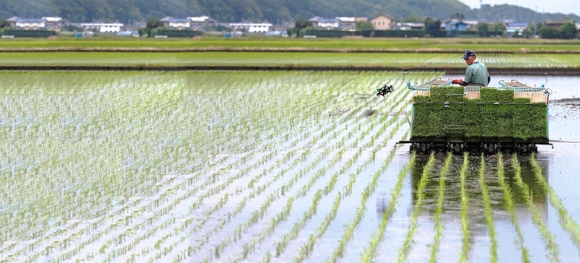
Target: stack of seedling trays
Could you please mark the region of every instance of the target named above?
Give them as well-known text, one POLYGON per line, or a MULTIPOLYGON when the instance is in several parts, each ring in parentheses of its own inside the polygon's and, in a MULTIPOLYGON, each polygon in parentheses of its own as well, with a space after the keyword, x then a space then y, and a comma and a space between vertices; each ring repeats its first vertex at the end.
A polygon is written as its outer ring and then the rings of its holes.
POLYGON ((514 90, 502 90, 494 88, 481 88, 479 98, 471 99, 466 99, 464 87, 431 87, 429 96, 414 96, 413 116, 411 134, 411 141, 418 142, 432 142, 437 143, 446 142, 525 143, 548 143, 548 111, 547 102, 533 103, 527 98, 514 98, 514 90))

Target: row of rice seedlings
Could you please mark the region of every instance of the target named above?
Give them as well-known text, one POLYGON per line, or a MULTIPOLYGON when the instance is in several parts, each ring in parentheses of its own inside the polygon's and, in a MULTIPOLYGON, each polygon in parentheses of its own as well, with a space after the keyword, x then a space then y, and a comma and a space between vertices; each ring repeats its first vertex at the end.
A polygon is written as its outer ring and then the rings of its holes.
MULTIPOLYGON (((310 188, 315 180, 317 180, 324 170, 326 170, 324 167, 317 172, 315 174, 307 185, 302 187, 302 193, 304 193, 310 188)), ((280 193, 275 193, 271 194, 277 196, 281 193, 283 196, 285 192, 285 191, 300 177, 301 177, 300 173, 298 173, 295 177, 291 179, 288 183, 282 186, 281 191, 282 192, 276 191, 280 193)), ((256 221, 260 218, 259 214, 254 213, 250 221, 250 224, 246 223, 244 228, 250 227, 248 226, 253 224, 251 223, 255 221, 256 221)), ((334 164, 338 160, 337 156, 326 166, 329 167, 334 164)), ((219 248, 225 246, 225 243, 230 243, 228 242, 221 243, 223 244, 217 246, 216 250, 220 251, 219 250, 219 248)), ((267 205, 262 207, 267 208, 267 205)))
MULTIPOLYGON (((262 174, 264 174, 263 172, 262 174)), ((215 212, 215 209, 214 210, 215 212)), ((204 220, 204 222, 205 222, 205 221, 204 220)))
POLYGON ((409 167, 411 167, 415 164, 416 158, 416 154, 414 151, 407 165, 403 167, 398 176, 397 183, 394 188, 391 192, 391 200, 388 207, 383 214, 381 222, 378 229, 369 243, 369 244, 365 249, 361 258, 361 262, 371 262, 374 257, 376 253, 376 249, 382 240, 387 226, 390 218, 395 211, 395 207, 398 201, 403 185, 403 181, 407 174, 409 167))
POLYGON ((492 212, 489 195, 485 181, 485 157, 482 152, 481 157, 479 172, 479 181, 481 189, 484 202, 486 220, 491 241, 490 254, 490 262, 497 262, 498 258, 497 254, 497 250, 498 246, 497 241, 495 228, 493 223, 492 212))
POLYGON ((460 260, 460 262, 467 262, 468 258, 469 248, 470 243, 469 240, 470 233, 469 229, 468 208, 469 199, 465 185, 466 175, 468 170, 469 162, 468 157, 468 153, 466 152, 463 157, 463 163, 460 169, 461 191, 461 210, 460 215, 461 213, 462 233, 463 233, 462 240, 462 250, 460 260))
POLYGON ((402 246, 399 251, 398 258, 398 262, 405 262, 411 249, 411 244, 414 235, 418 226, 418 217, 421 210, 425 196, 425 188, 429 180, 430 174, 435 162, 435 156, 434 152, 432 152, 427 163, 424 168, 418 187, 417 194, 417 201, 413 210, 411 217, 411 221, 410 226, 402 246))
MULTIPOLYGON (((378 180, 383 171, 387 169, 393 158, 396 151, 402 145, 398 145, 398 146, 392 149, 380 168, 373 176, 371 183, 365 189, 363 193, 360 208, 357 212, 354 219, 345 227, 345 232, 339 242, 338 247, 334 249, 332 258, 330 260, 331 262, 335 262, 342 257, 347 243, 351 240, 354 232, 361 220, 366 206, 366 202, 368 198, 374 191, 378 182, 378 180)), ((405 122, 405 119, 401 119, 396 125, 396 127, 390 132, 388 136, 385 136, 383 141, 378 145, 382 148, 385 147, 388 141, 393 137, 395 133, 399 130, 400 124, 405 122)), ((373 150, 372 160, 374 160, 375 155, 376 151, 373 150)), ((408 131, 403 135, 403 139, 408 135, 408 131)), ((404 95, 405 98, 409 93, 408 91, 404 95)), ((399 112, 396 116, 400 114, 400 110, 399 112)))
POLYGON ((557 195, 553 189, 553 188, 548 185, 543 175, 542 169, 535 158, 535 153, 530 160, 534 173, 536 179, 542 186, 548 194, 550 202, 556 209, 558 213, 559 220, 562 227, 569 233, 572 240, 580 250, 580 228, 578 225, 569 214, 562 203, 561 199, 557 195))
POLYGON ((511 224, 515 227, 517 238, 516 242, 520 248, 522 253, 521 257, 523 263, 529 263, 530 259, 529 254, 527 249, 524 245, 524 239, 523 234, 521 230, 520 224, 515 212, 514 202, 512 196, 512 192, 508 184, 506 184, 504 171, 503 154, 498 152, 498 161, 497 168, 498 182, 503 191, 503 195, 504 205, 505 209, 510 213, 511 224))
MULTIPOLYGON (((249 196, 251 198, 261 195, 272 183, 279 179, 292 168, 286 168, 276 175, 273 180, 261 186, 259 186, 250 193, 249 196)), ((307 166, 298 171, 296 175, 302 175, 306 174, 306 171, 310 170, 316 166, 320 161, 330 153, 330 148, 328 148, 321 153, 307 166)), ((307 159, 306 157, 313 153, 309 151, 305 151, 301 156, 294 161, 293 166, 297 165, 301 160, 307 159)), ((273 198, 278 198, 281 191, 287 187, 292 187, 290 186, 294 184, 285 184, 284 187, 277 190, 272 193, 273 198)), ((193 252, 202 247, 201 246, 205 243, 200 243, 193 252)), ((209 233, 214 233, 222 227, 216 228, 209 233)), ((299 178, 293 177, 297 180, 299 178)))
POLYGON ((430 263, 434 263, 437 262, 437 253, 439 252, 441 241, 443 235, 444 225, 441 218, 443 211, 443 205, 445 197, 445 190, 446 176, 448 173, 453 160, 453 156, 451 152, 449 152, 445 160, 444 165, 439 174, 439 182, 438 195, 437 206, 435 212, 434 218, 435 224, 435 233, 433 245, 431 246, 430 263))
MULTIPOLYGON (((317 171, 313 174, 308 182, 304 185, 301 188, 296 196, 296 198, 302 197, 308 193, 315 182, 323 176, 326 170, 327 170, 340 160, 341 155, 339 154, 334 157, 328 164, 317 171)), ((248 222, 244 224, 242 229, 237 233, 240 235, 245 232, 245 229, 254 224, 263 217, 265 210, 269 207, 270 203, 266 205, 263 204, 261 208, 259 213, 254 212, 252 216, 248 222)), ((281 191, 282 196, 284 196, 287 189, 297 181, 299 173, 293 178, 286 184, 282 186, 281 191)), ((221 243, 215 247, 215 251, 220 251, 224 247, 236 239, 227 238, 221 243)), ((352 157, 348 160, 344 166, 347 168, 351 166, 354 162, 360 155, 362 148, 352 157)), ((276 193, 274 193, 269 196, 273 198, 279 195, 276 193)), ((218 259, 219 257, 219 253, 214 253, 218 259)), ((365 136, 364 132, 361 136, 365 136)))
MULTIPOLYGON (((290 170, 290 168, 287 168, 275 176, 273 180, 261 186, 259 186, 248 195, 253 198, 253 197, 261 194, 270 185, 274 182, 278 180, 281 176, 290 170)), ((325 157, 330 152, 330 148, 326 148, 324 151, 315 158, 313 160, 310 165, 302 169, 298 174, 305 174, 305 172, 311 169, 325 157)), ((294 161, 293 166, 297 165, 301 160, 310 159, 312 158, 307 158, 307 156, 312 153, 308 150, 304 151, 302 155, 294 161)), ((306 143, 309 145, 321 139, 322 137, 315 136, 312 140, 312 143, 306 143)), ((217 228, 211 232, 216 232, 217 228)), ((197 247, 199 248, 202 243, 197 247)), ((320 141, 316 142, 320 144, 320 141)), ((277 190, 278 193, 281 190, 277 190)))
POLYGON ((542 237, 549 252, 551 262, 561 262, 559 258, 559 251, 558 246, 553 235, 549 230, 540 215, 532 200, 530 191, 523 181, 521 175, 521 168, 516 154, 514 154, 512 158, 512 166, 515 172, 515 182, 518 187, 522 192, 529 210, 532 215, 532 220, 537 227, 542 237))
MULTIPOLYGON (((294 226, 292 232, 288 233, 282 237, 282 241, 279 241, 276 246, 276 257, 279 257, 284 251, 289 241, 294 239, 298 234, 298 230, 302 228, 306 221, 311 217, 304 216, 302 221, 297 222, 294 226)), ((365 200, 371 193, 370 189, 374 189, 378 180, 378 175, 380 175, 380 172, 376 172, 373 182, 373 187, 366 187, 370 190, 364 192, 367 192, 365 200)), ((398 125, 393 128, 393 132, 385 137, 390 139, 394 134, 394 132, 398 130, 398 125)), ((351 191, 353 182, 345 191, 349 195, 351 191)), ((388 159, 387 164, 391 161, 393 156, 395 148, 392 153, 388 159)), ((354 157, 358 157, 360 155, 362 148, 360 148, 357 152, 354 157)), ((357 210, 361 217, 364 210, 359 211, 357 210)), ((365 165, 371 162, 373 159, 369 159, 365 165)), ((346 164, 353 164, 350 161, 346 164)), ((379 145, 377 148, 382 146, 379 145)))
MULTIPOLYGON (((245 259, 245 257, 248 253, 248 249, 245 249, 243 254, 245 259)), ((260 234, 258 239, 256 240, 260 241, 263 240, 263 236, 260 234)), ((245 244, 244 248, 251 247, 249 248, 253 248, 255 245, 246 246, 245 244)), ((328 193, 328 187, 329 186, 325 187, 325 193, 328 193)), ((347 161, 347 165, 351 165, 352 163, 353 162, 347 161)), ((360 155, 360 152, 362 151, 359 150, 356 155, 360 155)), ((249 244, 255 244, 254 240, 249 244)), ((336 178, 337 175, 336 175, 331 178, 336 178)), ((308 215, 305 217, 309 218, 308 215)), ((344 168, 340 170, 344 170, 344 168)), ((300 225, 302 224, 298 224, 296 225, 300 225)), ((304 192, 301 193, 304 194, 304 192)), ((306 212, 307 214, 309 213, 307 212, 306 212)), ((353 160, 352 158, 351 160, 353 160)))
POLYGON ((336 216, 338 208, 340 204, 341 198, 341 193, 339 192, 337 194, 331 210, 324 219, 323 223, 316 229, 314 233, 312 233, 308 239, 308 242, 301 247, 299 253, 293 260, 295 262, 302 262, 309 256, 313 249, 315 243, 326 231, 331 222, 336 216))

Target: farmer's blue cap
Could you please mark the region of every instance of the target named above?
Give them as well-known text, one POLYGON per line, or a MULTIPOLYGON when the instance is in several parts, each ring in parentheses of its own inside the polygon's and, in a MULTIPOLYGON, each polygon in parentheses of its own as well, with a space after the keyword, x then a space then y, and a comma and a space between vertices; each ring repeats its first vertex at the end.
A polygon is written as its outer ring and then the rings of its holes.
POLYGON ((472 50, 468 50, 464 52, 463 59, 466 60, 470 58, 471 56, 475 56, 476 55, 474 51, 472 50))

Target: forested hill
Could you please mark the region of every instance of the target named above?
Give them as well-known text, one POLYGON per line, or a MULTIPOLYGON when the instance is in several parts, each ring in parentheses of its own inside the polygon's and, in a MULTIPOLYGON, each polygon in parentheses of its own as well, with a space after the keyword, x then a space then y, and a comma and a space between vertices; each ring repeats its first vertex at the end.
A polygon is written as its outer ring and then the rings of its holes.
POLYGON ((537 14, 533 10, 517 6, 508 5, 494 6, 485 5, 480 9, 471 9, 466 5, 457 0, 0 0, 0 18, 6 19, 13 16, 17 16, 25 18, 36 18, 46 16, 59 16, 67 19, 72 22, 87 22, 98 21, 131 23, 137 21, 144 21, 150 18, 161 18, 166 16, 181 17, 208 15, 222 22, 238 22, 242 20, 257 21, 268 21, 274 23, 286 21, 292 21, 298 18, 350 16, 371 17, 381 14, 386 14, 399 19, 425 17, 444 19, 455 13, 463 14, 466 19, 478 19, 482 21, 497 21, 501 19, 511 19, 516 21, 535 22, 550 19, 560 19, 567 16, 580 21, 580 17, 576 15, 554 14, 537 14))

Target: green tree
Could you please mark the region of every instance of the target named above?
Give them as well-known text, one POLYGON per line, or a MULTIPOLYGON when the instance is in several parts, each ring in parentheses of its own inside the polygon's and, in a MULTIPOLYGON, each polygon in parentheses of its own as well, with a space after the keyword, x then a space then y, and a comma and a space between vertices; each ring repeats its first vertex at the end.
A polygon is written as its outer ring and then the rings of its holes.
POLYGON ((571 39, 576 38, 577 34, 577 29, 575 24, 570 22, 565 24, 561 27, 560 32, 561 38, 566 39, 571 39))
POLYGON ((551 27, 545 26, 540 29, 539 34, 541 38, 550 39, 555 39, 560 38, 560 31, 557 29, 551 27))
POLYGON ((419 23, 425 20, 422 16, 421 16, 417 14, 414 13, 407 15, 403 20, 402 22, 413 23, 419 23))
POLYGON ((489 25, 489 24, 482 22, 480 24, 479 22, 477 26, 478 30, 478 35, 481 37, 488 37, 489 35, 488 31, 489 25))
POLYGON ((525 38, 530 38, 534 36, 535 29, 535 25, 528 25, 522 32, 522 36, 525 38))
POLYGON ((300 29, 308 27, 312 27, 312 23, 306 19, 300 18, 295 21, 295 27, 296 29, 300 29))
POLYGON ((142 21, 143 17, 140 10, 135 4, 135 0, 108 0, 109 5, 111 10, 113 11, 115 20, 117 20, 123 23, 129 24, 135 21, 142 21))
POLYGON ((146 23, 146 28, 150 29, 159 28, 157 27, 162 27, 163 25, 160 20, 159 20, 155 18, 150 18, 146 23))
POLYGON ((300 18, 295 21, 295 25, 292 31, 296 36, 301 36, 303 32, 313 27, 312 23, 306 19, 300 18))
POLYGON ((367 30, 369 31, 374 30, 374 26, 371 22, 367 21, 360 21, 356 22, 356 30, 359 31, 367 30))
POLYGON ((458 12, 457 12, 453 14, 448 18, 455 19, 465 19, 465 18, 464 14, 462 14, 458 12))
POLYGON ((438 35, 438 33, 440 29, 441 25, 441 20, 437 19, 438 20, 434 20, 433 18, 428 18, 424 20, 425 28, 426 33, 433 37, 439 36, 438 35))
POLYGON ((158 28, 162 28, 164 26, 163 25, 158 19, 154 18, 150 18, 146 23, 146 27, 142 29, 139 29, 139 35, 142 36, 152 37, 153 36, 153 32, 158 28))
POLYGON ((505 35, 507 28, 505 24, 501 23, 492 23, 494 24, 489 24, 488 28, 488 32, 492 32, 494 36, 501 36, 505 35))
POLYGON ((0 18, 0 28, 10 27, 9 26, 11 25, 5 20, 0 18))

